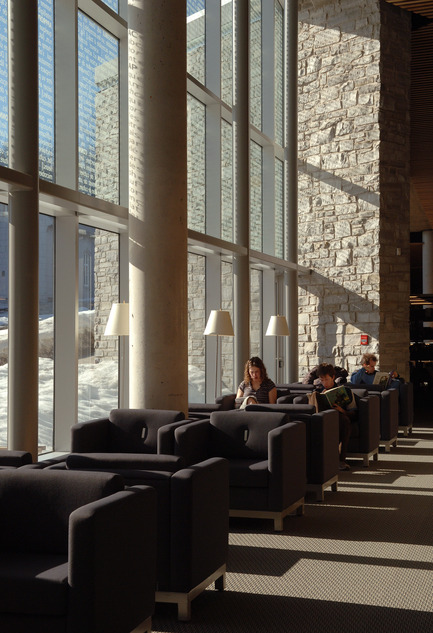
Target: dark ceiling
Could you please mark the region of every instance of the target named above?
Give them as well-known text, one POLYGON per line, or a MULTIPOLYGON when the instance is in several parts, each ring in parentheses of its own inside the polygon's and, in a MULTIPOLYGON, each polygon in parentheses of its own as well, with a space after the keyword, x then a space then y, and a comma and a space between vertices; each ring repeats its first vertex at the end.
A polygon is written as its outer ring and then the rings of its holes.
POLYGON ((411 231, 415 232, 433 228, 433 0, 385 0, 388 2, 412 13, 412 38, 411 47, 412 51, 411 68, 411 231))

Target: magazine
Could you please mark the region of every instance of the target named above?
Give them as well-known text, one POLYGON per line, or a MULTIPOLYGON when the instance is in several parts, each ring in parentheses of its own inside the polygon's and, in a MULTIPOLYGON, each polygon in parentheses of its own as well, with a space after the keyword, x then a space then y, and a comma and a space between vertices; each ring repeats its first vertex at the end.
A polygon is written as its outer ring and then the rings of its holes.
POLYGON ((343 409, 351 409, 356 407, 354 396, 351 390, 343 385, 341 385, 321 393, 317 393, 317 400, 318 410, 321 411, 326 410, 330 408, 334 408, 335 405, 339 405, 343 409))
POLYGON ((383 372, 377 371, 374 376, 373 384, 383 386, 386 390, 390 385, 391 383, 394 370, 390 371, 392 372, 383 372))

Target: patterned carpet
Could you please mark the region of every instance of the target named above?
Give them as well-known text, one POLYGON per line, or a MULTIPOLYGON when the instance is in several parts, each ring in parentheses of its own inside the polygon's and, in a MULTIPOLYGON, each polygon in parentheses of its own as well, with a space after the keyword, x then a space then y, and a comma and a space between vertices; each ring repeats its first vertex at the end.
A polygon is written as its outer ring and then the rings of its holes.
POLYGON ((397 447, 388 453, 381 452, 378 460, 365 469, 360 461, 352 461, 352 470, 341 474, 338 492, 327 491, 323 503, 307 501, 304 517, 287 517, 283 533, 273 533, 271 521, 231 519, 227 583, 226 591, 207 590, 192 602, 192 620, 188 623, 177 622, 174 605, 158 605, 153 620, 153 631, 160 633, 178 632, 239 633, 268 631, 274 633, 433 633, 433 420, 418 419, 411 436, 399 438, 397 447))

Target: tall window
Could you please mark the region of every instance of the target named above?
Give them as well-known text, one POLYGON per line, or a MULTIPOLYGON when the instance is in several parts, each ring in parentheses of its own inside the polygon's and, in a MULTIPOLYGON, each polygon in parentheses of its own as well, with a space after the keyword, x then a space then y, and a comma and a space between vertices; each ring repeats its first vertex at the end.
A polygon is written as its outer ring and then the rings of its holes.
POLYGON ((78 35, 79 39, 78 58, 79 104, 79 191, 115 203, 119 203, 119 94, 118 73, 119 49, 118 40, 81 12, 78 12, 78 35))
POLYGON ((204 331, 206 323, 206 295, 205 291, 206 281, 206 261, 204 256, 199 255, 192 253, 188 253, 188 277, 189 281, 188 288, 188 373, 189 391, 188 396, 189 402, 194 402, 198 403, 206 401, 206 385, 205 378, 206 374, 205 353, 205 342, 204 331))
POLYGON ((38 0, 38 6, 39 18, 38 22, 39 30, 38 38, 39 58, 39 167, 40 177, 46 180, 53 181, 55 177, 54 126, 54 91, 54 29, 53 0, 38 0))
POLYGON ((259 269, 252 268, 250 272, 251 305, 250 308, 250 347, 251 355, 262 356, 262 309, 263 287, 263 274, 259 269))
POLYGON ((39 452, 52 451, 54 444, 54 348, 55 344, 54 329, 54 260, 55 226, 54 218, 40 214, 39 219, 39 434, 39 452))
POLYGON ((79 354, 78 377, 78 420, 83 421, 96 417, 107 415, 111 409, 118 407, 118 369, 119 361, 118 338, 104 336, 105 329, 112 303, 119 300, 119 277, 118 273, 119 251, 118 235, 105 231, 86 226, 80 226, 79 235, 79 354))
POLYGON ((0 0, 0 165, 8 166, 9 160, 8 131, 8 101, 9 97, 8 76, 8 21, 7 0, 0 0))
POLYGON ((221 0, 221 97, 227 104, 231 106, 233 102, 233 13, 233 4, 232 0, 221 0))
POLYGON ((187 105, 188 125, 188 228, 204 233, 205 232, 206 204, 206 107, 199 101, 190 95, 188 95, 187 105))
POLYGON ((263 190, 262 186, 263 170, 262 147, 255 142, 251 142, 250 153, 250 247, 261 252, 262 248, 262 221, 263 215, 262 202, 263 190))
POLYGON ((261 0, 250 0, 250 19, 251 23, 250 30, 250 114, 251 122, 260 130, 262 126, 262 31, 261 0))
POLYGON ((187 0, 187 72, 193 76, 204 85, 205 83, 205 0, 187 0))

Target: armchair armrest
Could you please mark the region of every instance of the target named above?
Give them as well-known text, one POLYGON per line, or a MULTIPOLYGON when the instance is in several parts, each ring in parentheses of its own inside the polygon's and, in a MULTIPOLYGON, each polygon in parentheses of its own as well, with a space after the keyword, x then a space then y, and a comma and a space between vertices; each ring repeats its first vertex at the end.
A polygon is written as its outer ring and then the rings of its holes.
POLYGON ((174 422, 161 427, 158 429, 157 440, 157 454, 174 455, 175 453, 175 430, 179 427, 190 423, 190 420, 185 420, 174 422))
POLYGON ((120 469, 145 470, 160 470, 174 472, 183 466, 183 460, 180 456, 166 455, 123 453, 72 453, 66 457, 66 467, 71 470, 107 470, 116 471, 120 469))
POLYGON ((99 630, 109 633, 127 629, 127 624, 131 630, 136 627, 153 612, 156 571, 156 494, 153 488, 143 487, 138 490, 122 491, 83 506, 71 513, 69 520, 69 576, 72 626, 70 630, 74 632, 95 630, 96 623, 99 630))
POLYGON ((76 424, 71 427, 71 452, 77 453, 102 452, 108 451, 109 433, 109 425, 110 423, 108 418, 100 418, 76 424))
POLYGON ((306 432, 304 422, 290 422, 270 431, 268 435, 268 460, 271 482, 269 498, 270 510, 277 510, 290 505, 304 496, 306 488, 306 432))
POLYGON ((210 420, 201 420, 196 422, 191 422, 175 429, 175 454, 182 457, 186 466, 204 461, 209 457, 208 450, 210 434, 210 420))
POLYGON ((380 436, 380 399, 376 396, 365 396, 367 397, 357 398, 359 433, 359 450, 362 452, 370 452, 379 446, 380 436))
POLYGON ((171 501, 171 549, 172 555, 171 580, 173 591, 188 592, 227 562, 229 523, 229 462, 222 458, 211 458, 173 474, 171 481, 172 490, 171 501))
POLYGON ((0 452, 0 466, 16 467, 20 467, 32 463, 32 456, 30 452, 1 449, 0 452))

